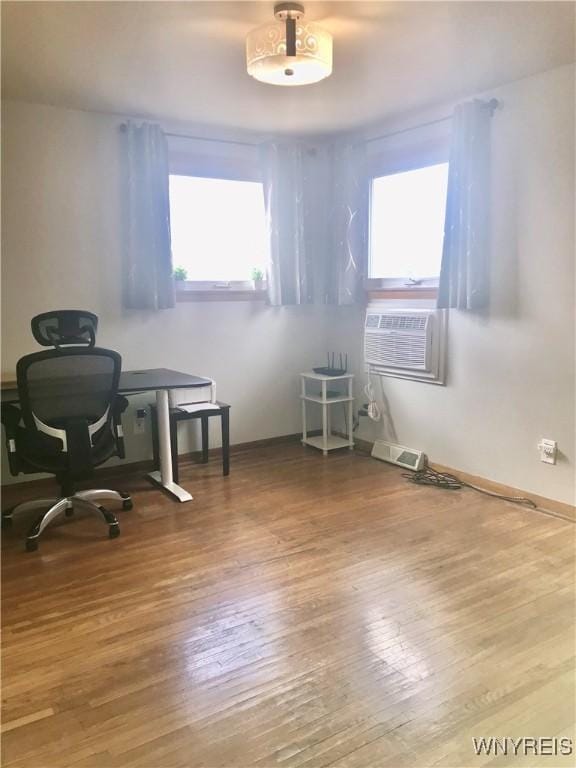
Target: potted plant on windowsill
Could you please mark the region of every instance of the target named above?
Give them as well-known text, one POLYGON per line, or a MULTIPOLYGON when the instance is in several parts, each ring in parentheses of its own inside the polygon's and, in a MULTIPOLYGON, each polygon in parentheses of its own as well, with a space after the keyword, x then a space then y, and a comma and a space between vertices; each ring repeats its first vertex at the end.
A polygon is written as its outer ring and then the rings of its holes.
POLYGON ((252 278, 255 291, 260 291, 264 290, 264 274, 262 270, 258 268, 254 268, 252 271, 252 278))
POLYGON ((174 269, 173 274, 174 280, 177 282, 183 282, 187 280, 187 270, 180 266, 178 266, 174 269))

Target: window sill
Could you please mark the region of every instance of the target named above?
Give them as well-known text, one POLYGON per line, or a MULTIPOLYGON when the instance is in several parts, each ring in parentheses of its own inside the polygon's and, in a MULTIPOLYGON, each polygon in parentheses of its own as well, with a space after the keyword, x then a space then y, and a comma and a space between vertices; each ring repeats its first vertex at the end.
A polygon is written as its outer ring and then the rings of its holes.
POLYGON ((410 284, 407 279, 396 279, 374 278, 372 279, 366 279, 364 285, 367 295, 370 300, 377 299, 436 299, 438 294, 438 283, 437 279, 424 279, 417 284, 410 284))
POLYGON ((367 295, 370 300, 381 299, 395 299, 399 300, 406 299, 436 299, 438 295, 438 288, 434 287, 429 287, 417 286, 402 288, 374 288, 366 286, 367 295))
POLYGON ((218 289, 206 289, 180 288, 176 287, 176 302, 198 302, 211 301, 216 302, 241 301, 264 302, 267 298, 267 290, 243 289, 226 288, 218 289))

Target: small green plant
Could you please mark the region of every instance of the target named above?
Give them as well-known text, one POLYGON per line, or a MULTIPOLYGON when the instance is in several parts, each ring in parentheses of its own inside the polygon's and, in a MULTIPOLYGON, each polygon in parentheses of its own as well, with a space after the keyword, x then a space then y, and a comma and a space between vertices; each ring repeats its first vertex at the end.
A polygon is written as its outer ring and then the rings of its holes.
POLYGON ((173 274, 175 280, 178 281, 183 281, 187 280, 187 276, 188 274, 186 269, 180 266, 179 266, 174 269, 173 274))
POLYGON ((264 274, 262 270, 258 268, 254 268, 252 271, 252 278, 254 282, 262 282, 264 279, 264 274))

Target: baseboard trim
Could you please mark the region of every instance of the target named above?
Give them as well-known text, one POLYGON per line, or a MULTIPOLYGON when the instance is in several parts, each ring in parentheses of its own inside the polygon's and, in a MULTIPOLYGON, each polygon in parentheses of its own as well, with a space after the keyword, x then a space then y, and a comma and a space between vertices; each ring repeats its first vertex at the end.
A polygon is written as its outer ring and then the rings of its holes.
MULTIPOLYGON (((502 495, 522 497, 529 499, 542 509, 568 518, 576 523, 576 506, 567 503, 541 496, 532 492, 506 485, 471 473, 434 462, 429 461, 429 466, 438 471, 455 475, 467 483, 477 486, 483 490, 502 495)), ((355 444, 362 452, 371 453, 373 442, 355 438, 355 444)))
MULTIPOLYGON (((153 459, 147 459, 133 462, 125 462, 108 466, 102 466, 94 470, 94 478, 108 477, 112 478, 119 476, 140 472, 147 473, 155 470, 153 459)), ((231 445, 230 450, 231 456, 238 455, 247 450, 284 443, 300 441, 302 436, 299 432, 286 435, 278 436, 231 445)), ((27 480, 1 485, 2 490, 25 488, 33 488, 37 485, 44 485, 51 482, 55 482, 53 477, 39 478, 32 480, 27 480)), ((184 463, 196 461, 201 455, 201 451, 195 451, 179 455, 179 461, 184 463)), ((221 447, 210 449, 209 455, 215 457, 220 455, 221 447)))
POLYGON ((467 483, 478 486, 484 490, 502 495, 528 498, 541 508, 548 511, 567 517, 576 523, 576 506, 536 494, 532 492, 510 486, 479 476, 457 469, 451 468, 444 465, 433 462, 429 462, 430 466, 434 469, 440 472, 445 472, 456 475, 467 483))
MULTIPOLYGON (((531 500, 541 508, 568 518, 576 523, 576 506, 507 485, 451 467, 433 462, 428 463, 435 470, 456 475, 466 482, 488 491, 508 496, 522 496, 531 500)), ((230 447, 231 456, 238 455, 248 450, 299 441, 303 438, 299 432, 235 444, 230 447)), ((151 460, 143 460, 106 467, 101 467, 95 471, 95 477, 130 474, 137 472, 148 472, 155 468, 151 460)), ((3 485, 2 490, 17 489, 21 487, 33 487, 37 484, 45 484, 53 478, 42 478, 34 480, 25 481, 3 485)), ((365 453, 370 454, 373 446, 373 442, 354 437, 355 450, 365 453)), ((179 455, 179 460, 185 463, 197 460, 201 455, 200 450, 179 455)), ((209 451, 210 456, 219 456, 221 448, 214 448, 209 451)), ((322 434, 318 429, 317 433, 322 434)))
MULTIPOLYGON (((370 455, 373 447, 373 443, 360 438, 354 437, 354 445, 356 450, 370 455)), ((345 436, 343 433, 342 435, 344 438, 345 436)))
MULTIPOLYGON (((258 440, 235 444, 230 446, 230 456, 238 455, 248 450, 275 445, 300 441, 302 437, 301 433, 293 433, 287 435, 271 437, 258 440)), ((189 461, 193 462, 201 457, 201 450, 197 450, 183 454, 179 454, 179 462, 185 462, 189 461)), ((209 456, 219 457, 221 453, 221 447, 209 449, 209 456)))

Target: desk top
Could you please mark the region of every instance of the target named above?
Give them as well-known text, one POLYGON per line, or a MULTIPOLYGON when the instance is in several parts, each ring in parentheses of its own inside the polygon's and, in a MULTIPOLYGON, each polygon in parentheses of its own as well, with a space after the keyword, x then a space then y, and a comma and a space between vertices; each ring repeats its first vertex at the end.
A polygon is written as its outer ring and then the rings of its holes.
MULTIPOLYGON (((192 388, 210 386, 212 380, 164 368, 157 368, 133 371, 122 371, 120 378, 118 392, 124 394, 149 391, 155 391, 163 389, 192 388)), ((16 381, 7 381, 1 383, 1 402, 15 402, 19 400, 16 381)))
POLYGON ((150 391, 165 389, 190 388, 210 386, 212 384, 211 380, 193 375, 163 368, 121 372, 119 387, 119 393, 150 391))

